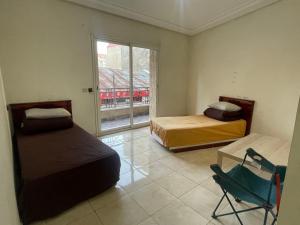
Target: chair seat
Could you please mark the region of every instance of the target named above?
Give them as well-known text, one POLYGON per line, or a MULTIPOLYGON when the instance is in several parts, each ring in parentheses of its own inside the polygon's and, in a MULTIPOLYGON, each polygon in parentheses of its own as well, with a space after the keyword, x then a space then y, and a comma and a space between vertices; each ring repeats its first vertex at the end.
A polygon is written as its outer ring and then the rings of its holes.
POLYGON ((237 165, 230 170, 227 174, 229 176, 238 183, 246 188, 251 192, 261 197, 264 201, 260 201, 256 198, 251 195, 247 192, 228 184, 228 186, 225 181, 221 185, 231 194, 236 197, 240 199, 254 204, 261 205, 268 202, 268 195, 271 183, 272 183, 272 187, 270 199, 270 203, 275 206, 276 202, 276 185, 272 181, 264 179, 251 171, 247 168, 241 165, 237 165))

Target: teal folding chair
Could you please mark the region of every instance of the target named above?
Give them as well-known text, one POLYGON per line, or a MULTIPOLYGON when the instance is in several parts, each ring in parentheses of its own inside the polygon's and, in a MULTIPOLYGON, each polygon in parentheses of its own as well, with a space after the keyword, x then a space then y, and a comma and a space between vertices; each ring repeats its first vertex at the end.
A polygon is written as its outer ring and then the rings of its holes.
POLYGON ((246 152, 243 162, 241 164, 234 167, 228 172, 223 172, 221 168, 216 164, 210 166, 214 173, 213 178, 215 181, 221 188, 224 194, 213 212, 212 217, 215 219, 219 217, 230 215, 235 215, 241 225, 244 225, 239 215, 241 213, 247 212, 264 208, 265 212, 263 224, 266 225, 269 213, 271 214, 273 218, 272 225, 274 225, 277 219, 280 204, 280 200, 286 171, 286 166, 276 166, 261 155, 251 148, 249 148, 246 152), (270 180, 265 179, 256 174, 248 169, 245 165, 247 157, 250 157, 256 164, 260 166, 262 170, 266 171, 272 174, 272 176, 270 180), (232 195, 237 202, 243 201, 255 204, 257 207, 241 210, 236 210, 227 194, 232 195), (220 205, 225 198, 226 198, 233 212, 216 215, 216 213, 220 205), (277 209, 275 214, 274 210, 275 205, 277 209))

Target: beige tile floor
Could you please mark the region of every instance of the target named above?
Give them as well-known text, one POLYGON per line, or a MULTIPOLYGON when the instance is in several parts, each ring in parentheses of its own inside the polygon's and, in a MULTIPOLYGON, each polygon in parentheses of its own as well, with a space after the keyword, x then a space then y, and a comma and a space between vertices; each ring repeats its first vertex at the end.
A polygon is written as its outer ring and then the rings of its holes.
MULTIPOLYGON (((213 225, 224 224, 232 225, 239 224, 234 216, 228 216, 217 220, 211 219, 211 214, 222 194, 218 186, 214 183, 209 165, 216 162, 216 155, 217 149, 208 149, 175 154, 166 150, 157 143, 150 136, 149 127, 135 130, 124 132, 102 137, 102 141, 117 151, 120 155, 122 164, 121 171, 120 180, 116 186, 97 196, 87 201, 82 203, 54 218, 35 223, 37 225, 207 225, 213 225)), ((245 225, 252 225, 262 224, 263 213, 260 211, 250 213, 246 213, 241 216, 245 225)), ((223 212, 230 211, 229 203, 225 202, 220 206, 223 212)), ((236 207, 243 208, 247 208, 246 204, 242 203, 236 207)), ((223 162, 229 168, 233 162, 223 162)))

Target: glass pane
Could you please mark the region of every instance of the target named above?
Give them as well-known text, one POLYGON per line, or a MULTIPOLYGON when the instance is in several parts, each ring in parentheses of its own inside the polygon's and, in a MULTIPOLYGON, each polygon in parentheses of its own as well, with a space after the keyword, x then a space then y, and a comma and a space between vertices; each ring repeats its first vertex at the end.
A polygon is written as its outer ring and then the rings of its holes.
POLYGON ((149 121, 149 114, 150 92, 150 49, 134 47, 132 48, 133 64, 133 123, 135 124, 144 123, 149 121))
POLYGON ((99 105, 101 113, 101 131, 105 131, 113 129, 120 128, 126 126, 130 126, 130 91, 129 60, 129 46, 127 46, 99 41, 97 44, 98 64, 99 70, 99 105))

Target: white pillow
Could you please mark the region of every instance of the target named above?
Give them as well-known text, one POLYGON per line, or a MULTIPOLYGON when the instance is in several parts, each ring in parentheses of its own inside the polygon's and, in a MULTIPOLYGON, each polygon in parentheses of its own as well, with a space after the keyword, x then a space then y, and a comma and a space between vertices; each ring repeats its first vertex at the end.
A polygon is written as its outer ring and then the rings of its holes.
POLYGON ((216 103, 215 103, 208 106, 208 107, 224 111, 229 111, 233 112, 234 111, 238 111, 242 109, 240 106, 227 102, 223 102, 221 101, 216 103))
POLYGON ((30 108, 32 109, 25 110, 25 112, 26 118, 31 119, 44 119, 53 118, 66 117, 70 117, 71 115, 71 113, 65 109, 63 108, 51 108, 47 109, 39 108, 30 108))

